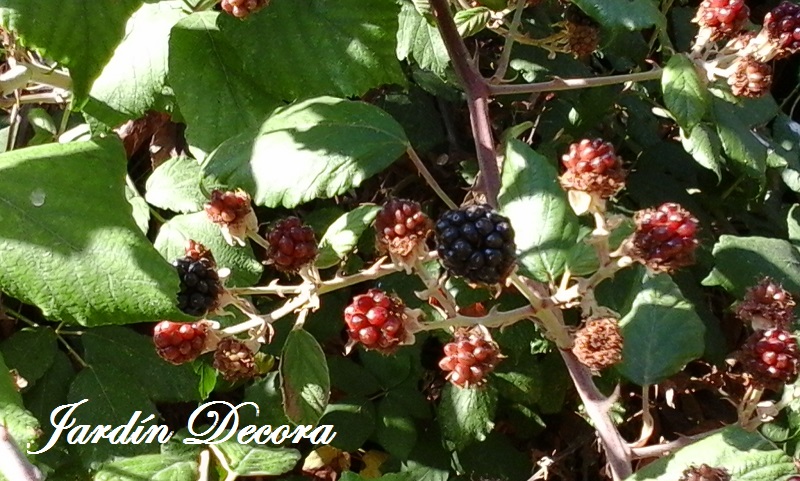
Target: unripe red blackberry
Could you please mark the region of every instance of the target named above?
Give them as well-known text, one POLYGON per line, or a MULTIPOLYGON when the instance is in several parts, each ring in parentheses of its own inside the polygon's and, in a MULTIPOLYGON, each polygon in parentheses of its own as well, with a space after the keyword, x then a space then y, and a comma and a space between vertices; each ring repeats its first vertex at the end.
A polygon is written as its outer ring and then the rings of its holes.
POLYGON ((269 244, 268 257, 274 264, 277 269, 284 272, 297 272, 300 268, 313 262, 317 255, 318 249, 313 229, 303 224, 301 220, 296 217, 288 217, 277 222, 268 233, 266 237, 269 244))
POLYGON ((790 332, 777 328, 764 331, 757 331, 749 338, 740 351, 740 356, 745 372, 752 376, 754 384, 773 389, 778 388, 783 383, 792 383, 797 379, 798 371, 798 347, 797 342, 790 332))
POLYGON ((223 10, 237 18, 242 19, 269 4, 269 0, 221 0, 221 6, 223 10))
POLYGON ((347 327, 348 335, 352 342, 361 343, 366 349, 374 349, 386 354, 394 352, 406 336, 406 326, 407 316, 405 306, 401 300, 378 289, 370 289, 367 293, 355 296, 350 304, 344 309, 344 317, 347 327))
POLYGON ((626 173, 621 164, 621 159, 616 155, 613 145, 600 139, 584 139, 570 145, 567 153, 562 156, 562 163, 567 169, 559 179, 563 188, 569 190, 577 190, 596 195, 604 200, 611 197, 624 187, 626 173))
POLYGON ((636 230, 626 249, 628 254, 634 259, 644 264, 654 271, 669 271, 692 264, 694 260, 694 253, 698 244, 696 237, 699 221, 677 203, 665 203, 657 208, 638 211, 635 216, 636 230))
POLYGON ((225 380, 232 382, 243 379, 248 379, 256 376, 258 372, 254 353, 241 341, 232 337, 227 337, 220 341, 214 353, 213 367, 220 372, 225 380))
POLYGON ((755 330, 763 330, 773 328, 788 329, 793 321, 795 302, 791 294, 778 283, 767 277, 763 279, 755 286, 748 289, 745 294, 744 300, 737 305, 736 314, 743 321, 750 322, 755 330))
POLYGON ((401 199, 392 199, 385 204, 377 215, 375 225, 379 249, 390 254, 395 261, 412 260, 426 251, 425 241, 431 231, 432 223, 426 214, 421 211, 421 207, 417 202, 401 199))
POLYGON ((723 468, 714 468, 705 464, 703 464, 698 467, 692 466, 684 471, 679 481, 730 481, 731 477, 729 473, 723 468))
POLYGON ((251 197, 242 190, 224 192, 214 189, 209 202, 205 204, 204 209, 210 221, 220 226, 223 236, 228 244, 245 246, 248 234, 257 232, 258 221, 251 207, 251 197))
POLYGON ((594 371, 598 372, 619 363, 622 358, 623 339, 616 319, 610 318, 587 319, 585 326, 576 332, 572 351, 579 361, 594 371))
POLYGON ((502 281, 512 272, 516 259, 516 245, 514 241, 514 231, 508 218, 501 215, 487 205, 474 205, 469 207, 445 212, 435 224, 435 232, 437 247, 440 259, 446 268, 453 274, 464 277, 476 283, 494 284, 502 281))
POLYGON ((208 331, 208 327, 204 322, 182 323, 167 321, 161 321, 154 327, 153 339, 158 355, 165 360, 173 364, 179 365, 196 359, 203 351, 208 331))
POLYGON ((224 290, 216 270, 216 265, 212 255, 205 247, 191 239, 186 249, 186 256, 172 262, 179 275, 180 281, 180 290, 177 297, 178 306, 181 311, 193 316, 202 316, 218 307, 220 297, 224 290))
POLYGON ((772 83, 772 67, 767 63, 758 61, 749 56, 740 58, 737 62, 735 72, 728 80, 730 86, 733 94, 737 96, 752 98, 757 98, 769 93, 772 83))
POLYGON ((792 54, 800 50, 800 5, 795 4, 788 1, 784 1, 765 15, 763 26, 767 33, 770 39, 776 46, 782 54, 792 54))
POLYGON ((702 28, 711 30, 711 39, 729 38, 736 34, 742 30, 749 16, 749 9, 745 4, 744 0, 704 0, 699 7, 697 14, 694 20, 702 28))
POLYGON ((486 381, 488 374, 492 372, 501 359, 498 346, 487 334, 483 329, 477 327, 469 330, 461 329, 454 334, 454 340, 444 346, 444 356, 439 363, 439 367, 448 374, 446 378, 453 384, 461 388, 465 388, 483 385, 486 381))

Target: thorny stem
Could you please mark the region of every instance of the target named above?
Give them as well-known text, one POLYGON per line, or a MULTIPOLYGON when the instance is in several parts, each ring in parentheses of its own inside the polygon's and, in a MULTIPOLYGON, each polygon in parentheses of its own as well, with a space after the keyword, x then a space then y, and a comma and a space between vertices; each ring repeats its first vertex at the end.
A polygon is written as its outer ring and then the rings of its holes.
POLYGON ((569 90, 605 86, 629 82, 638 82, 659 79, 662 75, 663 71, 660 67, 654 66, 652 70, 645 72, 589 78, 565 79, 557 77, 550 81, 525 84, 501 85, 489 85, 488 88, 491 95, 510 95, 569 90))
MULTIPOLYGON (((354 275, 346 276, 337 276, 332 279, 323 281, 318 285, 314 291, 315 294, 320 295, 367 281, 377 279, 384 276, 404 270, 401 265, 390 263, 385 263, 378 261, 371 267, 354 275)), ((306 284, 288 286, 284 286, 276 284, 271 284, 266 286, 262 286, 242 288, 233 288, 227 289, 232 295, 236 296, 259 295, 279 295, 279 296, 299 294, 307 289, 306 284)), ((419 262, 426 262, 437 258, 436 252, 431 252, 419 262)))
POLYGON ((459 315, 440 321, 435 321, 421 324, 419 331, 427 331, 463 327, 472 327, 478 325, 482 325, 488 328, 508 326, 521 320, 534 317, 537 311, 531 306, 524 306, 519 308, 507 311, 495 311, 481 317, 474 317, 459 315))
POLYGON ((28 461, 25 455, 20 451, 5 425, 6 424, 0 423, 0 461, 0 473, 6 479, 16 481, 43 481, 44 477, 39 469, 28 461))
POLYGON ((458 205, 447 195, 427 168, 414 149, 410 145, 407 149, 407 153, 412 162, 418 170, 420 174, 425 180, 431 188, 450 209, 457 209, 458 205))
POLYGON ((440 288, 440 284, 438 280, 430 276, 422 262, 417 261, 414 266, 414 271, 426 287, 425 295, 434 298, 442 308, 448 318, 456 316, 458 313, 456 300, 453 297, 446 289, 440 288))
POLYGON ((31 63, 20 63, 14 66, 0 76, 0 95, 6 95, 16 90, 24 88, 32 83, 44 84, 56 88, 64 90, 70 90, 72 86, 72 81, 69 75, 57 69, 51 69, 31 63))
POLYGON ((614 480, 621 480, 629 477, 632 473, 630 448, 619 433, 609 415, 609 399, 602 395, 593 382, 591 373, 587 367, 580 363, 571 351, 561 349, 560 351, 578 393, 605 449, 608 464, 614 480))
POLYGON ((534 309, 534 315, 542 325, 546 334, 553 340, 560 349, 569 349, 572 345, 572 339, 561 318, 552 310, 552 306, 548 304, 548 300, 542 297, 529 286, 527 281, 515 273, 512 273, 509 277, 510 282, 520 291, 534 309))
POLYGON ((480 188, 485 196, 487 203, 493 207, 497 207, 497 198, 500 188, 500 172, 497 161, 497 157, 488 110, 490 91, 487 83, 470 60, 470 55, 457 29, 450 11, 448 0, 429 0, 440 32, 457 75, 465 91, 476 149, 478 163, 480 168, 480 188))
POLYGON ((289 300, 277 309, 266 315, 261 317, 254 316, 249 320, 222 330, 225 335, 234 335, 249 331, 252 329, 260 329, 265 325, 273 322, 301 308, 310 302, 310 294, 300 295, 289 300))
POLYGON ((667 443, 649 446, 631 448, 631 458, 635 459, 652 458, 659 457, 665 454, 673 452, 679 449, 694 443, 700 440, 720 432, 722 428, 691 436, 683 436, 673 441, 667 443))
POLYGON ((505 41, 500 59, 499 59, 496 71, 491 80, 498 83, 503 81, 505 77, 510 61, 511 52, 515 41, 515 36, 521 22, 522 14, 527 3, 527 0, 517 0, 511 25, 505 37, 505 41))

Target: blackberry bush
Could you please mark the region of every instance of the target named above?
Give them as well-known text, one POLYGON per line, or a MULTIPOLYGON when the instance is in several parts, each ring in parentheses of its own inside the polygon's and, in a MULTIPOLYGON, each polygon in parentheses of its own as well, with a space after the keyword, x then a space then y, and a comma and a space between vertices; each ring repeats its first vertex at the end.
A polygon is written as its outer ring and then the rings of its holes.
POLYGON ((374 349, 386 354, 393 353, 402 341, 406 340, 408 316, 404 304, 399 298, 391 296, 378 289, 370 289, 367 293, 355 296, 350 304, 345 308, 344 316, 349 338, 354 343, 359 343, 368 349, 374 349))
POLYGON ((784 0, 776 7, 765 16, 763 25, 769 37, 783 54, 792 54, 800 50, 800 36, 795 33, 800 27, 800 5, 784 0))
POLYGON ((188 323, 180 323, 169 321, 162 321, 155 326, 153 333, 153 339, 158 355, 165 360, 173 364, 179 365, 196 359, 204 350, 209 326, 202 322, 188 323))
POLYGON ((217 308, 223 289, 216 268, 216 264, 212 255, 203 245, 190 241, 184 257, 172 262, 177 271, 180 279, 180 289, 177 299, 179 309, 187 314, 194 316, 202 316, 217 308))
POLYGON ((503 281, 513 269, 516 259, 516 246, 514 242, 514 231, 508 219, 493 210, 487 205, 476 205, 465 208, 447 211, 435 223, 435 233, 438 252, 444 266, 453 274, 464 277, 475 283, 495 284, 503 281))
POLYGON ((777 328, 763 331, 756 331, 747 341, 741 350, 740 356, 745 372, 751 376, 754 383, 766 387, 775 388, 780 386, 784 383, 793 383, 798 377, 798 345, 796 340, 790 332, 777 328))
POLYGON ((301 268, 311 263, 316 258, 318 251, 317 245, 313 229, 303 224, 298 217, 288 217, 276 223, 267 234, 266 238, 269 243, 268 258, 278 270, 285 272, 296 272, 301 268))
POLYGON ((698 220, 678 204, 674 203, 666 203, 658 207, 637 212, 635 217, 636 229, 629 249, 633 257, 650 268, 657 271, 668 271, 690 265, 694 262, 694 253, 698 243, 696 236, 698 229, 698 220))
POLYGON ((492 372, 501 358, 498 345, 482 330, 476 328, 471 330, 463 330, 456 333, 453 341, 444 345, 444 356, 439 363, 440 369, 446 373, 446 379, 459 388, 467 388, 480 386, 486 383, 488 374, 492 372))

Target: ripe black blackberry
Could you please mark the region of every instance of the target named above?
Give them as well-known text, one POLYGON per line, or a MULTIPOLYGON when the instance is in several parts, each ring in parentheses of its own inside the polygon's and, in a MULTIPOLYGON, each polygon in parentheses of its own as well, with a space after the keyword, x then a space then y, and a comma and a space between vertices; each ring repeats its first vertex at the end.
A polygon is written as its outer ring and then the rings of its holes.
POLYGON ((216 308, 223 290, 219 277, 216 271, 216 265, 211 253, 200 244, 190 240, 185 257, 174 260, 173 265, 177 270, 180 280, 180 290, 177 297, 179 309, 187 314, 194 316, 202 316, 216 308))
POLYGON ((445 212, 435 224, 435 234, 438 252, 443 265, 453 274, 464 277, 476 283, 494 284, 503 281, 511 272, 516 261, 516 246, 514 240, 514 231, 508 219, 496 212, 488 205, 474 205, 469 207, 445 212))

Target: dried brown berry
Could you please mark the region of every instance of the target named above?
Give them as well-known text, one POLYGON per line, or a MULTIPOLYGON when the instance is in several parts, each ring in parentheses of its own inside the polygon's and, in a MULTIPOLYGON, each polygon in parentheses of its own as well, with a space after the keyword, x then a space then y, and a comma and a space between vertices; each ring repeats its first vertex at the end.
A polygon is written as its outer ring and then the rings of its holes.
POLYGON ((220 372, 225 380, 232 382, 243 379, 248 379, 256 376, 258 372, 254 354, 243 342, 232 337, 228 337, 220 341, 214 354, 213 367, 220 372))
POLYGON ((561 185, 568 190, 577 190, 596 195, 604 200, 611 197, 624 187, 626 173, 621 164, 621 159, 616 155, 613 145, 600 139, 584 139, 576 143, 571 144, 567 153, 562 156, 562 163, 567 169, 560 178, 561 185))
POLYGON ((585 14, 577 7, 573 5, 568 5, 565 15, 565 32, 567 39, 566 50, 579 58, 588 56, 595 51, 599 47, 600 37, 600 31, 599 24, 585 14))
POLYGON ((772 83, 772 68, 768 63, 757 61, 753 57, 741 57, 737 62, 735 72, 728 80, 730 86, 733 94, 737 96, 752 98, 757 98, 769 93, 772 83))
POLYGON ((318 251, 317 245, 313 229, 303 224, 301 220, 296 217, 288 217, 276 223, 267 235, 269 245, 268 256, 278 270, 285 272, 296 272, 302 267, 309 264, 316 258, 318 251))
POLYGON ((393 353, 406 337, 406 326, 407 316, 405 306, 401 300, 378 289, 370 289, 367 293, 355 296, 350 304, 344 309, 344 317, 347 327, 349 337, 351 341, 361 343, 366 349, 374 349, 386 354, 393 353))
POLYGON ((167 321, 161 321, 154 327, 153 339, 158 355, 165 360, 176 365, 185 363, 193 360, 202 354, 207 336, 208 327, 204 322, 182 323, 167 321))
POLYGON ((665 203, 657 208, 638 211, 635 216, 636 230, 627 248, 627 252, 631 257, 656 271, 670 271, 674 269, 690 265, 694 262, 694 253, 698 244, 696 237, 698 222, 694 216, 676 203, 665 203))
POLYGON ((431 232, 432 223, 426 214, 422 212, 419 204, 410 200, 398 199, 392 199, 385 204, 377 215, 375 223, 378 245, 382 252, 388 252, 396 260, 411 261, 425 252, 426 248, 425 240, 431 232))
POLYGON ((269 0, 222 0, 221 6, 224 11, 234 16, 234 17, 242 19, 268 5, 269 0))
POLYGON ((743 301, 738 304, 736 310, 737 316, 744 321, 751 322, 755 330, 763 330, 773 328, 788 329, 793 321, 795 303, 791 294, 775 281, 768 277, 763 279, 755 286, 747 290, 743 301))
POLYGON ((742 348, 739 357, 742 362, 745 372, 752 376, 753 383, 768 388, 777 389, 783 383, 792 383, 797 379, 798 371, 798 345, 796 340, 789 331, 778 329, 770 329, 765 331, 757 331, 750 337, 742 348))
POLYGON ((681 476, 680 481, 730 481, 731 477, 729 473, 723 468, 714 468, 705 464, 703 464, 698 467, 692 466, 685 470, 681 476))
POLYGON ((600 371, 620 362, 622 358, 623 339, 616 319, 610 318, 594 318, 586 321, 586 325, 576 332, 573 348, 573 353, 580 362, 594 371, 600 371))
POLYGON ((788 1, 784 1, 765 15, 763 26, 767 33, 771 41, 775 44, 781 55, 792 54, 800 50, 800 5, 795 4, 788 1))
POLYGON ((704 0, 699 7, 697 14, 694 20, 702 28, 711 30, 711 39, 730 38, 742 30, 749 16, 749 9, 745 4, 744 0, 704 0))
POLYGON ((488 336, 487 332, 479 327, 469 330, 463 329, 456 332, 453 341, 444 346, 444 356, 439 363, 439 367, 448 374, 446 378, 453 384, 461 388, 467 388, 484 384, 489 373, 493 371, 501 358, 498 345, 488 336))

